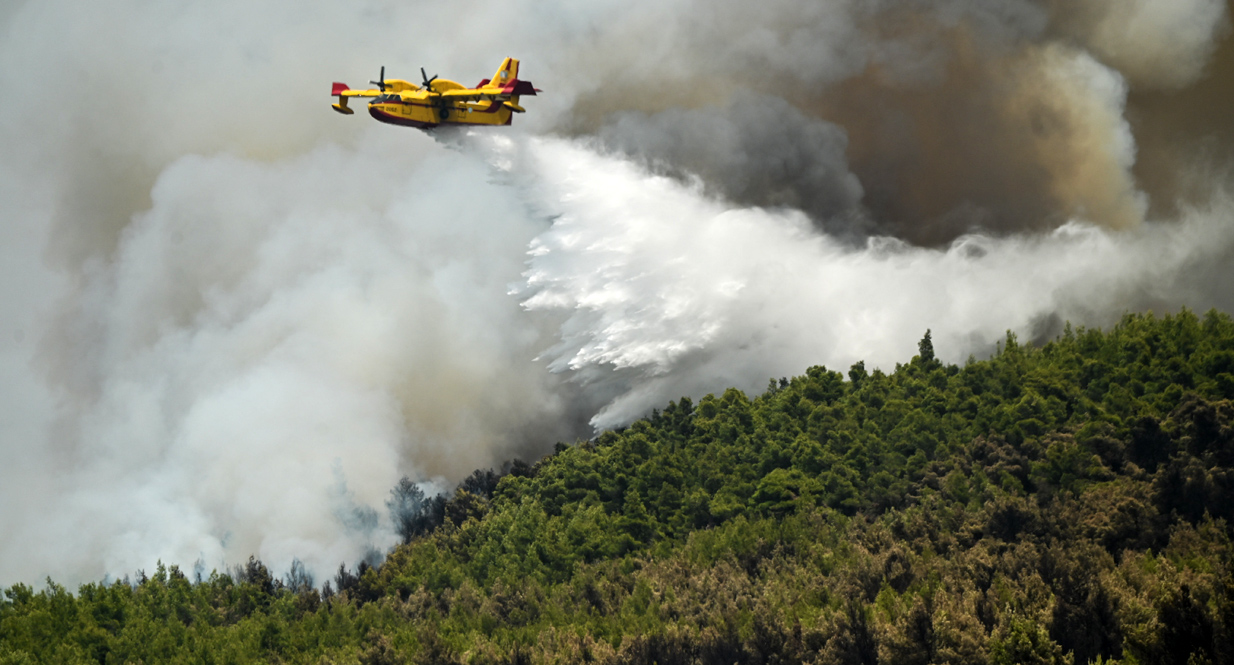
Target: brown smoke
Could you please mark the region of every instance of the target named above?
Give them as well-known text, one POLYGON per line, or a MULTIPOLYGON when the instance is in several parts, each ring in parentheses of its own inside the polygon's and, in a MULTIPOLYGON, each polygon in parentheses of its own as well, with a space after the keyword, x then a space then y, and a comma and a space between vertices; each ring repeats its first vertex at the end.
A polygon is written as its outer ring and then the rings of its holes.
MULTIPOLYGON (((1138 182, 1149 195, 1152 203, 1150 214, 1156 217, 1174 217, 1182 206, 1202 204, 1211 195, 1214 170, 1227 169, 1234 159, 1234 40, 1226 37, 1214 55, 1202 79, 1190 87, 1176 91, 1169 90, 1133 91, 1129 97, 1127 115, 1133 127, 1139 147, 1139 155, 1134 172, 1138 182)), ((1234 2, 1230 2, 1230 12, 1234 15, 1234 2)))
MULTIPOLYGON (((916 244, 941 245, 973 230, 1000 233, 1049 230, 1075 218, 1117 230, 1137 227, 1149 212, 1168 215, 1181 202, 1199 202, 1212 188, 1207 172, 1197 176, 1197 154, 1207 170, 1230 161, 1234 49, 1226 40, 1229 12, 1214 0, 1128 0, 939 2, 908 6, 859 1, 826 3, 828 9, 807 11, 790 3, 765 17, 721 5, 709 19, 672 38, 664 74, 636 84, 619 75, 580 95, 562 129, 571 135, 598 133, 608 145, 656 164, 665 161, 701 176, 709 188, 741 204, 773 207, 783 200, 811 201, 807 192, 784 196, 785 182, 760 186, 773 155, 758 154, 755 146, 743 145, 745 176, 730 154, 718 179, 711 164, 673 163, 673 155, 704 155, 710 146, 690 147, 690 131, 678 132, 669 151, 662 136, 680 110, 716 107, 742 88, 781 98, 821 122, 832 123, 847 133, 847 165, 865 192, 856 215, 836 211, 834 204, 802 208, 834 233, 834 218, 859 222, 861 231, 891 234, 916 244), (809 62, 801 43, 812 43, 829 57, 809 62), (779 44, 782 54, 770 48, 748 45, 779 44)), ((731 130, 758 136, 761 124, 783 124, 786 118, 770 102, 764 115, 725 113, 750 119, 731 130)), ((597 52, 624 66, 630 58, 610 56, 624 38, 597 44, 597 52)), ((829 169, 845 155, 819 154, 818 161, 829 169)), ((611 34, 645 33, 655 28, 641 24, 611 34)), ((818 189, 820 184, 803 178, 797 186, 818 189)))
POLYGON ((806 102, 820 115, 849 131, 851 166, 867 190, 866 204, 887 231, 918 244, 944 243, 976 227, 1006 232, 1051 228, 1076 215, 1117 229, 1136 225, 1141 215, 1133 188, 1119 163, 1118 114, 1085 96, 1076 83, 1056 74, 1072 56, 1060 47, 1031 45, 1012 52, 991 52, 976 45, 970 31, 962 26, 941 34, 948 54, 939 82, 905 82, 877 65, 806 102))

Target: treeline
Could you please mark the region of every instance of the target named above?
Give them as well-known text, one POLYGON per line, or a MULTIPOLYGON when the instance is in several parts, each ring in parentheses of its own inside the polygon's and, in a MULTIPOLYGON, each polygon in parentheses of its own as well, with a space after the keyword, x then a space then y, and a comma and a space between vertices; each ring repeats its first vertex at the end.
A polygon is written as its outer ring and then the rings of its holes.
POLYGON ((1071 329, 1041 349, 1022 345, 1010 334, 994 358, 953 366, 936 360, 928 332, 911 362, 888 374, 856 364, 845 375, 816 366, 799 377, 774 381, 753 401, 739 391, 674 403, 625 429, 568 447, 534 464, 474 473, 449 497, 426 498, 412 482, 391 491, 390 511, 405 541, 379 566, 343 569, 319 591, 302 572, 277 581, 259 561, 197 581, 164 566, 138 583, 84 584, 75 595, 50 581, 42 592, 16 584, 0 604, 0 662, 609 663, 1234 663, 1234 321, 1214 311, 1201 318, 1186 311, 1173 317, 1129 316, 1109 332, 1071 329))

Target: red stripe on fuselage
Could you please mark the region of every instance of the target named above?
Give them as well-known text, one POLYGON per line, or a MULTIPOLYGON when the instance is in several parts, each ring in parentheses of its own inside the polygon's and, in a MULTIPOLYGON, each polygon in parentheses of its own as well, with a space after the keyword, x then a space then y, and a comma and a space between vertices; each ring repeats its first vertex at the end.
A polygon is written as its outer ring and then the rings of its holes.
POLYGON ((436 127, 441 123, 427 123, 405 118, 385 112, 371 105, 369 108, 370 115, 375 119, 382 122, 390 124, 413 127, 421 129, 428 129, 436 127))

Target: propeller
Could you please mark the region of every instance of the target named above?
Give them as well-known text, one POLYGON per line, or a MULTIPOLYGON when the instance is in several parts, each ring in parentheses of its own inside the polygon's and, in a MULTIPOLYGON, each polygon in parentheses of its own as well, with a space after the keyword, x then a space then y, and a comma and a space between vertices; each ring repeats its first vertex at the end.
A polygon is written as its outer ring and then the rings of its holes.
POLYGON ((432 91, 431 85, 433 81, 437 79, 439 75, 435 75, 431 78, 427 77, 424 67, 421 68, 422 77, 425 89, 432 91))
POLYGON ((384 82, 384 65, 381 68, 379 79, 381 80, 375 81, 370 81, 370 83, 377 85, 379 89, 383 92, 385 92, 386 86, 384 82))

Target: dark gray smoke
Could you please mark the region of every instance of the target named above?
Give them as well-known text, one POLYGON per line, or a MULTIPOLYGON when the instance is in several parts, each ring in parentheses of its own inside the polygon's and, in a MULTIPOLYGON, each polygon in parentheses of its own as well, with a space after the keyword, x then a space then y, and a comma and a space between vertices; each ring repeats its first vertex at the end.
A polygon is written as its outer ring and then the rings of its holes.
POLYGON ((697 176, 715 193, 749 205, 800 209, 839 232, 849 232, 864 217, 860 207, 863 191, 857 178, 849 171, 846 158, 847 140, 845 132, 834 124, 808 116, 778 97, 738 90, 726 106, 691 109, 671 109, 653 114, 632 111, 617 113, 598 133, 603 144, 644 161, 646 167, 682 177, 697 176))

